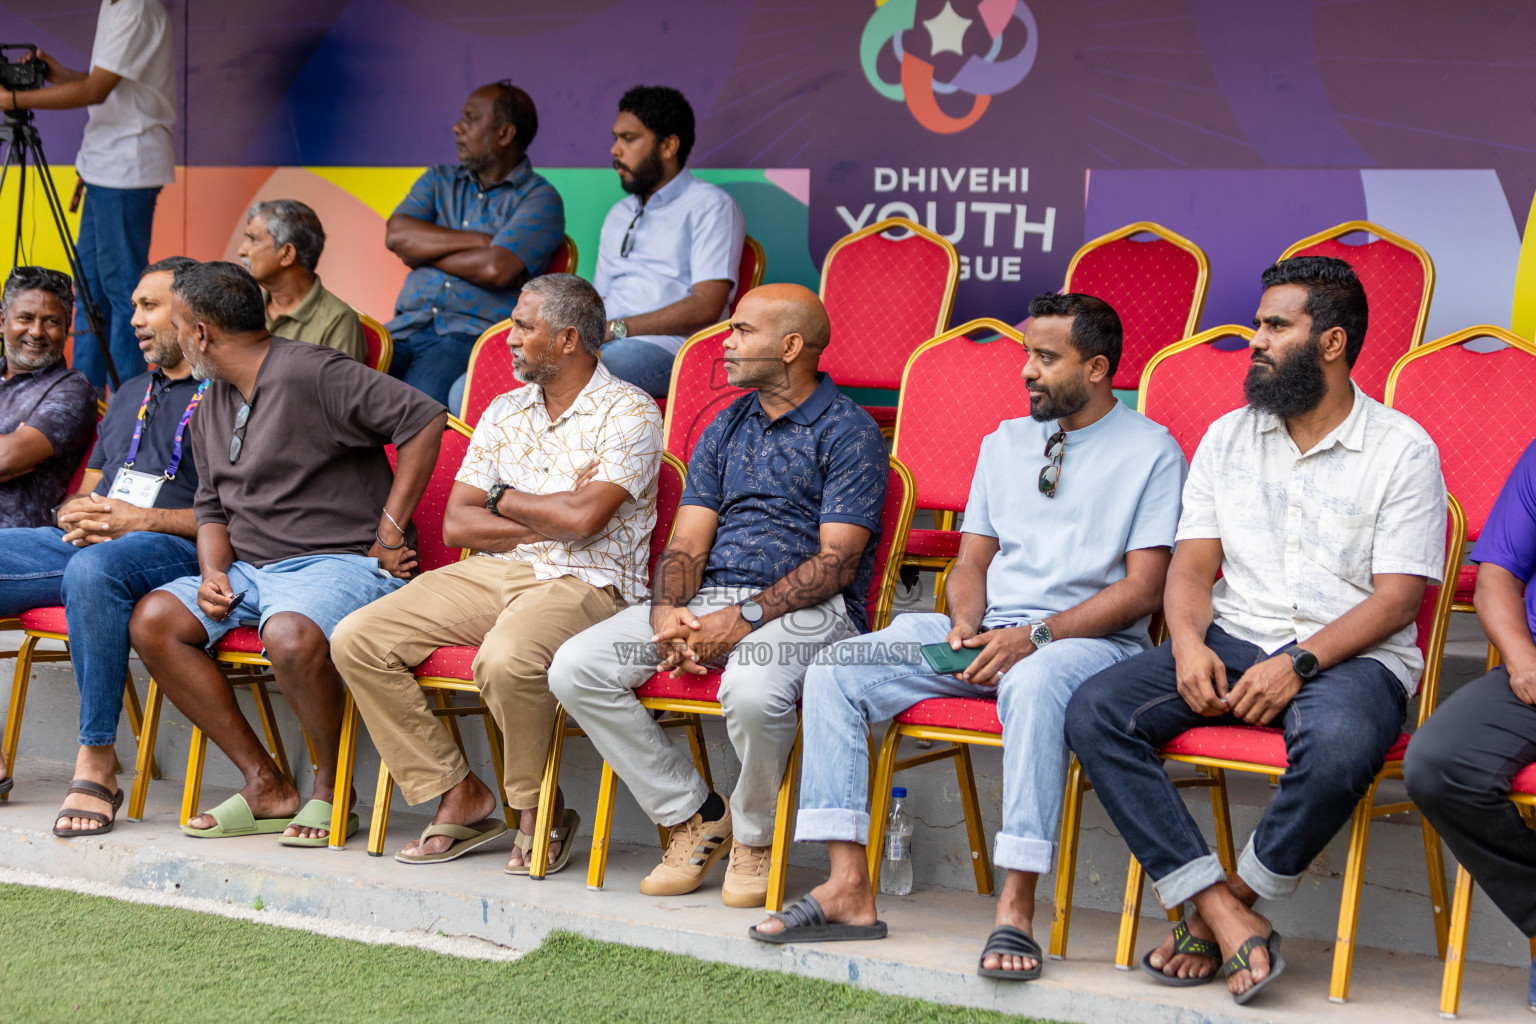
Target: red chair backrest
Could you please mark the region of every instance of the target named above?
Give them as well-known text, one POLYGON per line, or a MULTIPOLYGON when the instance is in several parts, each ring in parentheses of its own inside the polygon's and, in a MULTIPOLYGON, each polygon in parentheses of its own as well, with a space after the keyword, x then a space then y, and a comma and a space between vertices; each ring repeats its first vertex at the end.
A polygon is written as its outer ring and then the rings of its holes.
POLYGON ((515 376, 507 339, 511 329, 511 323, 509 318, 494 325, 483 332, 472 350, 469 360, 459 418, 472 428, 489 405, 497 397, 523 385, 515 376))
POLYGON ((882 511, 882 532, 876 551, 866 603, 866 612, 871 631, 882 629, 888 624, 902 557, 916 505, 916 487, 910 470, 894 456, 889 459, 890 466, 886 496, 882 511))
POLYGON ((578 249, 575 242, 569 235, 565 235, 561 246, 553 253, 544 273, 550 274, 557 273, 566 273, 577 274, 579 263, 578 249))
POLYGON ((669 542, 677 514, 686 476, 686 466, 674 454, 664 451, 658 471, 657 513, 656 525, 651 537, 648 564, 648 575, 653 580, 657 561, 669 542))
MULTIPOLYGON (((93 429, 93 435, 91 444, 87 445, 84 453, 72 476, 64 496, 75 494, 80 492, 94 446, 98 436, 93 429)), ((96 404, 96 423, 98 426, 106 410, 106 403, 98 400, 96 404)))
POLYGON ((1486 325, 1469 328, 1411 350, 1393 369, 1386 388, 1386 403, 1410 416, 1426 430, 1438 447, 1447 488, 1460 501, 1467 517, 1469 540, 1477 541, 1498 494, 1520 456, 1536 434, 1536 345, 1503 329, 1486 325), (1470 351, 1465 342, 1486 337, 1505 342, 1506 347, 1490 352, 1470 351))
POLYGON ((947 329, 959 273, 959 259, 954 247, 946 239, 904 218, 891 218, 847 235, 832 246, 823 263, 820 293, 831 323, 831 341, 821 356, 820 365, 841 386, 898 389, 909 357, 922 343, 947 329), (886 237, 885 231, 910 232, 898 241, 886 237))
POLYGON ((1168 429, 1182 449, 1187 462, 1192 460, 1199 444, 1213 421, 1246 403, 1242 385, 1252 362, 1246 345, 1254 331, 1239 325, 1227 325, 1211 329, 1168 347, 1154 355, 1143 371, 1138 397, 1138 411, 1168 429), (1215 345, 1223 340, 1242 341, 1244 348, 1224 351, 1215 345))
MULTIPOLYGON (((1445 625, 1439 611, 1443 595, 1448 605, 1453 596, 1457 574, 1462 559, 1466 537, 1466 518, 1461 505, 1453 496, 1448 496, 1446 535, 1446 560, 1442 578, 1444 583, 1428 585, 1415 621, 1416 629, 1415 642, 1424 658, 1426 667, 1421 687, 1431 680, 1431 673, 1438 679, 1439 658, 1444 644, 1445 625)), ((1447 606, 1445 616, 1451 610, 1447 606)))
POLYGON ((392 358, 392 340, 387 330, 377 321, 357 310, 358 317, 367 347, 367 364, 372 368, 381 372, 387 372, 392 358))
POLYGON ((723 343, 730 333, 729 323, 722 322, 699 332, 685 342, 674 360, 671 385, 664 418, 664 448, 687 464, 702 432, 725 407, 749 390, 732 386, 728 381, 723 353, 723 343))
POLYGON ((901 460, 916 481, 916 508, 962 512, 968 498, 982 439, 1004 420, 1029 415, 1030 398, 1021 375, 1026 359, 1019 331, 994 319, 978 319, 956 327, 920 346, 909 358, 901 383, 893 455, 901 460), (979 343, 971 337, 999 335, 995 340, 979 343))
MULTIPOLYGON (((450 415, 444 433, 438 459, 413 519, 417 531, 418 573, 458 562, 463 555, 463 549, 449 546, 443 540, 443 526, 450 493, 469 446, 472 431, 461 421, 450 415)), ((394 445, 387 445, 386 450, 392 469, 397 463, 394 445)))
POLYGON ((737 306, 746 292, 761 285, 765 276, 766 258, 762 245, 748 234, 744 239, 735 292, 727 316, 733 316, 737 306))
POLYGON ((1351 378, 1370 396, 1382 401, 1389 374, 1397 361, 1422 341, 1434 285, 1434 268, 1429 254, 1415 243, 1370 222, 1352 220, 1298 242, 1282 253, 1282 259, 1298 255, 1330 256, 1344 260, 1352 265, 1366 292, 1369 309, 1369 325, 1361 352, 1351 371, 1351 378), (1378 236, 1367 244, 1345 244, 1342 237, 1361 232, 1378 236))
POLYGON ((1080 248, 1069 265, 1063 291, 1094 295, 1108 302, 1118 313, 1123 327, 1122 355, 1112 383, 1118 388, 1137 388, 1144 366, 1156 352, 1192 334, 1198 325, 1209 282, 1209 263, 1203 251, 1189 240, 1154 222, 1138 222, 1090 241, 1080 248), (1138 241, 1132 236, 1151 234, 1154 240, 1138 241))

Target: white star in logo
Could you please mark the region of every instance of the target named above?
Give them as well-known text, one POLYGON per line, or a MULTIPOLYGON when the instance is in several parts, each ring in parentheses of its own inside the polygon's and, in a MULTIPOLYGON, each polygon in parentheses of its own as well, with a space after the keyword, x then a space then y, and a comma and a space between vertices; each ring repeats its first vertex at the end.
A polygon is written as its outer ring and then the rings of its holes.
POLYGON ((973 21, 959 15, 947 0, 943 10, 933 18, 923 22, 931 41, 931 55, 936 56, 941 53, 950 52, 959 55, 963 54, 963 37, 973 21))

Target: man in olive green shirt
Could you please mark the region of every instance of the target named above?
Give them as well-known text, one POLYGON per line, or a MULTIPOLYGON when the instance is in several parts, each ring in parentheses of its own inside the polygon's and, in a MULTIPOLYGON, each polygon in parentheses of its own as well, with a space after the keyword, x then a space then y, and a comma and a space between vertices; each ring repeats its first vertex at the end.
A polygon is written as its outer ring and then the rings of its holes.
POLYGON ((325 289, 315 271, 326 238, 318 218, 312 209, 297 200, 282 199, 255 203, 251 208, 238 256, 260 285, 266 303, 266 329, 273 335, 334 348, 362 362, 368 362, 367 345, 356 310, 325 289))

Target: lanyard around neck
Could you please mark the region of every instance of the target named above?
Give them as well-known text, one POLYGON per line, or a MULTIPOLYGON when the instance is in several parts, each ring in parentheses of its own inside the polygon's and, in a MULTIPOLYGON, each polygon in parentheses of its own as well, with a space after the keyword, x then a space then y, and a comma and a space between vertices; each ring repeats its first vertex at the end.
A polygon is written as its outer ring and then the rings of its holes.
MULTIPOLYGON (((164 473, 165 479, 174 479, 182 457, 184 431, 193 413, 209 387, 210 381, 205 380, 200 383, 180 419, 174 436, 173 451, 164 473)), ((135 426, 130 445, 124 464, 125 469, 133 467, 141 442, 147 416, 147 412, 155 387, 155 381, 151 379, 137 415, 135 426)))

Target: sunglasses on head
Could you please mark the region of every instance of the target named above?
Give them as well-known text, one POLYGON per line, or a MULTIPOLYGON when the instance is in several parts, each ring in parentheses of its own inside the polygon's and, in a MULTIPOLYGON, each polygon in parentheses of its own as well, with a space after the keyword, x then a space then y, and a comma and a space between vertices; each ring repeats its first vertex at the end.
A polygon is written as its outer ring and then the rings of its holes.
POLYGON ((1048 438, 1044 451, 1044 456, 1052 461, 1041 469, 1038 480, 1039 492, 1049 498, 1054 498, 1060 478, 1065 446, 1066 434, 1065 430, 1058 430, 1048 438))

